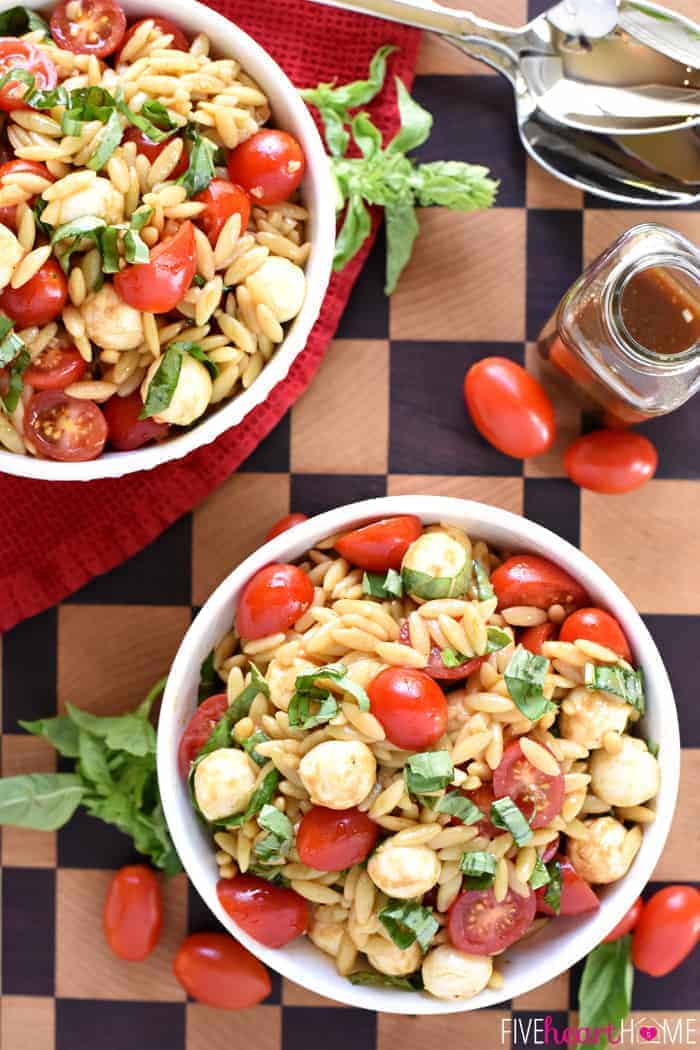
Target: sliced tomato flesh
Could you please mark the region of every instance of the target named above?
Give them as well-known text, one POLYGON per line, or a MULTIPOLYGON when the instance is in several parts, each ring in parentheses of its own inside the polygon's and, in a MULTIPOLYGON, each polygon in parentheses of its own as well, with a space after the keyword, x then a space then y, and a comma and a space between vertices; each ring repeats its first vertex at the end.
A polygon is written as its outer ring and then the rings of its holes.
POLYGON ((462 893, 451 906, 448 913, 448 931, 451 943, 460 951, 477 955, 490 955, 503 951, 522 937, 534 919, 536 907, 535 893, 531 891, 528 897, 522 897, 510 888, 503 901, 496 901, 493 889, 483 890, 472 890, 462 893))

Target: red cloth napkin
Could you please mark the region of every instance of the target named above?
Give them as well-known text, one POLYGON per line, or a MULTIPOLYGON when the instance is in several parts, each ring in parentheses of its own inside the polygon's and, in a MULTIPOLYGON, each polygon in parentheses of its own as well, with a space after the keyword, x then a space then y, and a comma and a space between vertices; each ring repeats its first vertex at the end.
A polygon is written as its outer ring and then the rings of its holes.
MULTIPOLYGON (((273 428, 309 384, 334 333, 351 290, 369 250, 369 243, 351 265, 333 278, 320 315, 307 344, 285 380, 274 389, 267 401, 217 440, 182 459, 147 472, 87 483, 53 483, 0 475, 0 632, 56 603, 91 580, 135 554, 226 479, 273 428)), ((420 33, 400 26, 299 0, 275 0, 274 4, 251 0, 222 0, 209 4, 240 26, 262 44, 299 87, 336 79, 340 83, 366 76, 373 51, 386 42, 401 48, 391 59, 387 90, 370 108, 375 120, 387 136, 397 129, 393 73, 411 86, 420 33)))

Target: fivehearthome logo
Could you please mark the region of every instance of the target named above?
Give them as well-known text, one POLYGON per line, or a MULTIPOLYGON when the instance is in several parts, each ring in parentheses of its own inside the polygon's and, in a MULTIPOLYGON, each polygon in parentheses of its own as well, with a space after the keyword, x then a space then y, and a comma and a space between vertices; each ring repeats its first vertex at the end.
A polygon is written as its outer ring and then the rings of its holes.
POLYGON ((628 1018, 616 1029, 611 1025, 593 1028, 577 1027, 573 1020, 567 1026, 549 1014, 538 1017, 530 1016, 524 1018, 516 1016, 501 1018, 501 1045, 513 1049, 539 1047, 563 1047, 569 1050, 584 1048, 624 1047, 628 1050, 637 1050, 648 1047, 676 1047, 681 1050, 698 1045, 700 1037, 699 1016, 677 1014, 649 1017, 636 1015, 628 1018))

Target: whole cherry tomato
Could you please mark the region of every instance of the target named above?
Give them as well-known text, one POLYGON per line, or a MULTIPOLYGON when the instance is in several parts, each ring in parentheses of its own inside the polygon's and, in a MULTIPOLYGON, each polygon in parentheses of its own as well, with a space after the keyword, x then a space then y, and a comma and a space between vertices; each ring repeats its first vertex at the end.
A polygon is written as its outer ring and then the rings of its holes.
POLYGON ((33 394, 26 407, 24 421, 25 435, 34 445, 41 456, 57 461, 80 462, 94 459, 102 452, 107 438, 107 426, 105 418, 97 404, 89 400, 73 398, 61 390, 47 389, 33 394))
POLYGON ((645 904, 634 931, 632 941, 632 961, 637 968, 654 977, 664 976, 679 966, 695 947, 700 939, 700 891, 692 886, 682 885, 671 885, 657 891, 645 904))
POLYGON ((48 389, 62 389, 82 378, 86 369, 86 363, 74 346, 51 345, 36 358, 24 373, 24 382, 37 390, 48 389))
POLYGON ((367 814, 354 807, 346 810, 333 810, 320 806, 313 806, 303 817, 297 831, 296 846, 301 862, 311 868, 324 871, 340 871, 363 862, 373 849, 381 829, 367 814))
POLYGON ((499 953, 521 938, 533 921, 535 914, 535 895, 532 891, 526 898, 509 889, 505 899, 500 902, 496 901, 493 889, 483 890, 472 890, 461 893, 450 907, 448 913, 448 931, 450 940, 457 949, 469 954, 488 955, 499 953))
POLYGON ((564 459, 565 470, 571 480, 580 487, 601 493, 616 494, 626 493, 638 488, 653 477, 657 467, 658 459, 657 451, 651 441, 643 435, 630 430, 610 429, 594 431, 580 436, 567 449, 564 459))
POLYGON ((248 934, 257 941, 269 947, 278 948, 287 944, 307 930, 310 918, 310 906, 308 901, 291 889, 275 885, 265 879, 252 875, 242 874, 230 879, 220 879, 217 884, 217 895, 220 903, 230 917, 248 934))
MULTIPOLYGON (((560 855, 556 857, 560 867, 562 883, 559 915, 563 916, 580 914, 595 910, 599 907, 599 900, 595 893, 590 886, 575 870, 568 859, 560 855)), ((538 912, 551 916, 557 914, 551 906, 544 900, 548 887, 544 886, 536 891, 537 905, 538 912)))
POLYGON ((413 515, 403 515, 374 522, 348 532, 337 540, 335 547, 340 555, 366 571, 377 572, 385 572, 390 569, 399 570, 404 555, 413 541, 421 535, 422 527, 420 520, 413 515))
POLYGON ((207 189, 195 196, 193 200, 205 204, 206 208, 198 217, 198 221, 211 243, 215 245, 220 233, 228 219, 234 214, 239 214, 241 218, 241 231, 245 231, 248 224, 252 202, 244 189, 226 180, 216 178, 211 180, 207 189))
POLYGON ((140 962, 147 958, 155 947, 159 939, 162 922, 162 899, 159 881, 155 872, 146 866, 138 864, 123 867, 114 876, 109 886, 103 909, 103 927, 107 943, 114 954, 125 961, 140 962))
POLYGON ((297 188, 302 180, 305 168, 305 159, 301 146, 293 136, 286 132, 276 129, 262 129, 247 139, 228 154, 228 173, 232 182, 242 187, 253 199, 254 203, 268 205, 287 200, 297 188))
POLYGON ((543 644, 547 641, 555 640, 557 636, 557 626, 549 620, 545 623, 530 627, 524 629, 520 635, 519 642, 522 646, 531 652, 537 654, 541 654, 543 644))
POLYGON ((308 516, 301 513, 290 513, 277 521, 265 535, 265 542, 266 542, 286 531, 292 528, 296 525, 308 520, 308 516))
MULTIPOLYGON (((47 54, 35 45, 13 37, 0 37, 0 78, 5 76, 10 70, 20 68, 33 75, 35 79, 34 88, 42 90, 51 90, 57 85, 58 75, 56 67, 47 54)), ((19 80, 9 80, 0 90, 0 110, 10 111, 30 108, 23 98, 28 92, 27 84, 19 80)))
POLYGON ((371 682, 368 688, 371 711, 382 725, 390 742, 403 749, 423 751, 438 741, 447 729, 447 699, 438 684, 424 671, 413 668, 389 667, 379 673, 371 682))
POLYGON ((491 582, 498 599, 498 607, 502 609, 520 605, 531 606, 542 609, 547 609, 554 604, 577 607, 585 605, 588 600, 588 595, 578 582, 565 571, 549 560, 535 555, 515 555, 507 560, 492 573, 491 582))
MULTIPOLYGON (((483 663, 487 657, 483 656, 467 659, 455 667, 447 667, 443 661, 440 648, 436 645, 432 645, 427 665, 423 670, 431 677, 440 680, 458 680, 466 678, 483 663)), ((410 630, 408 621, 404 621, 401 625, 399 633, 399 643, 410 646, 410 630)))
POLYGON ((166 437, 170 429, 168 424, 159 422, 152 418, 143 419, 139 418, 144 407, 140 392, 136 390, 126 397, 113 396, 103 404, 102 409, 108 425, 108 441, 111 447, 121 451, 126 451, 136 449, 153 440, 161 440, 166 437))
POLYGON ((551 401, 541 385, 518 364, 504 357, 488 357, 480 360, 468 370, 464 383, 464 394, 467 408, 475 427, 486 440, 501 452, 515 458, 525 458, 538 455, 550 449, 555 438, 555 417, 551 401))
POLYGON ((560 812, 564 799, 564 777, 560 771, 556 776, 549 775, 536 767, 523 755, 520 742, 516 740, 507 747, 500 763, 493 773, 493 790, 496 798, 509 797, 517 804, 532 827, 536 829, 547 826, 560 812))
MULTIPOLYGON (((188 51, 190 46, 188 39, 179 27, 173 22, 168 19, 150 15, 150 19, 141 19, 129 27, 121 43, 121 49, 123 49, 134 34, 143 24, 147 20, 152 21, 161 34, 168 35, 172 35, 173 39, 167 46, 180 51, 188 51)), ((122 61, 121 51, 116 62, 117 66, 122 61)), ((159 47, 163 46, 159 40, 159 47)))
MULTIPOLYGON (((172 137, 156 143, 138 128, 132 125, 127 128, 124 134, 123 142, 135 142, 137 153, 146 156, 151 163, 159 156, 172 140, 172 137)), ((168 179, 176 179, 188 169, 188 158, 187 151, 183 148, 180 158, 170 174, 168 179)))
MULTIPOLYGON (((7 185, 12 185, 12 175, 23 173, 34 174, 50 182, 56 181, 45 166, 39 162, 20 159, 14 159, 0 165, 0 183, 5 179, 7 185)), ((0 223, 6 226, 16 228, 16 213, 17 205, 0 205, 0 223)), ((29 202, 31 207, 37 197, 32 197, 29 202)))
POLYGON ((575 610, 561 625, 559 637, 562 642, 573 642, 578 639, 584 639, 609 648, 627 661, 631 661, 632 655, 628 642, 618 622, 612 615, 601 609, 592 607, 575 610))
POLYGON ((20 327, 41 326, 49 323, 58 317, 66 303, 68 295, 67 281, 59 264, 54 258, 50 257, 30 280, 15 290, 8 284, 0 294, 0 309, 20 327))
POLYGON ((603 939, 603 943, 609 943, 614 942, 633 930, 637 923, 641 915, 643 907, 643 899, 639 897, 611 932, 603 939))
POLYGON ((187 725, 181 738, 178 751, 178 765, 181 774, 185 780, 189 775, 191 764, 228 708, 228 701, 226 693, 220 693, 209 697, 198 706, 187 725))
POLYGON ((173 968, 176 979, 191 997, 204 1004, 218 1008, 235 1010, 257 1005, 270 994, 271 986, 269 976, 263 965, 249 952, 233 938, 223 933, 199 933, 190 935, 182 942, 175 958, 173 968))
POLYGON ((91 54, 101 58, 107 57, 118 49, 123 39, 126 27, 126 15, 116 0, 64 0, 54 10, 50 20, 51 35, 60 48, 76 53, 91 54))
POLYGON ((166 313, 174 308, 181 301, 192 282, 197 267, 193 224, 187 219, 174 236, 158 244, 151 250, 149 262, 129 266, 114 275, 113 283, 117 292, 124 302, 138 310, 156 313, 166 313))
POLYGON ((275 563, 259 570, 245 586, 240 597, 236 617, 236 629, 241 638, 251 640, 284 631, 293 625, 312 603, 314 595, 314 586, 305 572, 293 565, 275 563))

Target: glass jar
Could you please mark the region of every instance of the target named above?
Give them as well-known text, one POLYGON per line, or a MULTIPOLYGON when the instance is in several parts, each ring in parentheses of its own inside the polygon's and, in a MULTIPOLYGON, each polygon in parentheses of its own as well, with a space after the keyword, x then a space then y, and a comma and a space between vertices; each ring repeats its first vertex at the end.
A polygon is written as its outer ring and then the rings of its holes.
POLYGON ((618 420, 631 424, 671 412, 686 402, 700 387, 700 252, 676 231, 651 223, 633 226, 591 264, 565 294, 555 314, 541 335, 537 345, 542 356, 561 371, 583 394, 618 420))

